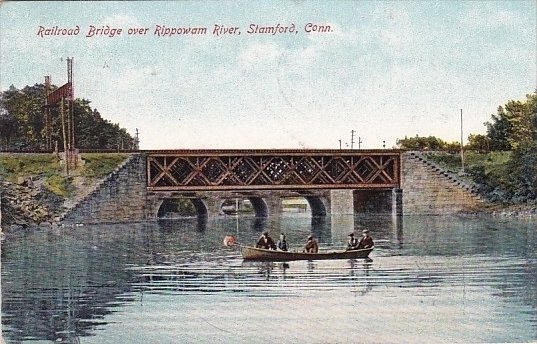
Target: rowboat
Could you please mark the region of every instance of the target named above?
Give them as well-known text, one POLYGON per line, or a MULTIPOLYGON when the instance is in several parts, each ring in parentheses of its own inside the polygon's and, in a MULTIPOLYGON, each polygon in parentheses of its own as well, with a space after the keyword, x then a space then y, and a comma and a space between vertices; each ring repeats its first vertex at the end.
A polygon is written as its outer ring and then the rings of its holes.
POLYGON ((338 251, 323 251, 316 253, 295 252, 264 249, 240 245, 241 253, 244 260, 271 261, 281 261, 304 260, 316 260, 339 259, 360 259, 367 258, 369 254, 373 249, 373 247, 365 249, 338 251))

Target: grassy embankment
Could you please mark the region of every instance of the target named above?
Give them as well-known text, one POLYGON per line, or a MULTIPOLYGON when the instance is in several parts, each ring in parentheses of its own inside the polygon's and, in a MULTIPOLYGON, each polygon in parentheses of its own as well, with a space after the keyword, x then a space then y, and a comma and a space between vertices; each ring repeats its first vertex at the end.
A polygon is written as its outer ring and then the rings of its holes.
MULTIPOLYGON (((481 195, 498 202, 503 203, 500 195, 513 191, 516 187, 509 175, 511 167, 511 152, 493 152, 487 153, 465 152, 464 157, 465 161, 465 174, 460 177, 475 183, 478 187, 478 191, 481 195)), ((452 154, 441 152, 433 152, 429 153, 425 153, 425 157, 452 172, 456 173, 461 171, 461 158, 459 154, 452 154)))
POLYGON ((128 154, 114 153, 108 153, 106 154, 96 153, 81 154, 84 163, 75 170, 71 171, 71 175, 66 177, 58 160, 53 154, 4 154, 0 155, 0 178, 13 183, 19 183, 31 177, 35 179, 44 179, 44 184, 47 189, 53 193, 64 198, 68 198, 72 196, 76 193, 76 188, 73 182, 74 177, 80 177, 90 182, 104 177, 113 171, 122 162, 127 158, 128 154))

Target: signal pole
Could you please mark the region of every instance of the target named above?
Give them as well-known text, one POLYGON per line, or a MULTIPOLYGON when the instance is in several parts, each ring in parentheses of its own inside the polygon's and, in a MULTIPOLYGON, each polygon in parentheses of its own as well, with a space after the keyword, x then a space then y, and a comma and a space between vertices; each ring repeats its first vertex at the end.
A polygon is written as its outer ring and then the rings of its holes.
POLYGON ((70 149, 74 149, 75 145, 75 141, 74 116, 74 94, 73 73, 73 57, 67 59, 67 65, 68 83, 70 83, 70 93, 68 97, 68 113, 69 135, 68 140, 70 149))
POLYGON ((52 149, 51 128, 52 127, 51 123, 50 104, 48 104, 48 97, 50 93, 50 87, 51 81, 50 76, 45 76, 45 148, 48 150, 52 149))
POLYGON ((351 142, 350 140, 351 145, 351 149, 353 149, 354 145, 355 141, 354 143, 354 137, 355 131, 353 130, 351 130, 351 142))
POLYGON ((65 119, 64 108, 64 97, 61 98, 60 106, 60 110, 62 126, 63 138, 64 152, 64 156, 65 172, 66 176, 69 176, 69 153, 67 141, 67 136, 65 119))
POLYGON ((463 135, 463 115, 462 111, 464 111, 461 109, 460 119, 461 127, 460 129, 461 133, 460 153, 461 157, 461 161, 462 173, 464 173, 464 154, 463 135))

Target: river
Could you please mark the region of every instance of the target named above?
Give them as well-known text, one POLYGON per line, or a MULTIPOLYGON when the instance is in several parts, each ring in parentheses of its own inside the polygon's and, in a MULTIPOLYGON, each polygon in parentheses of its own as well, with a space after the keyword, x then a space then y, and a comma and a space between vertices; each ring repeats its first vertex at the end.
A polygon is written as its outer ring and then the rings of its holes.
POLYGON ((537 223, 526 220, 447 217, 406 217, 396 220, 390 216, 353 217, 337 216, 315 219, 303 214, 288 214, 279 218, 227 217, 200 222, 195 218, 146 223, 84 226, 49 230, 31 230, 5 238, 1 250, 2 333, 6 343, 257 343, 452 343, 537 342, 537 223), (297 261, 285 263, 261 263, 243 262, 237 249, 222 246, 225 234, 234 234, 242 243, 253 243, 265 228, 276 238, 284 230, 293 248, 300 247, 309 233, 314 233, 324 249, 342 248, 351 229, 360 232, 364 227, 371 230, 376 246, 369 260, 297 261))

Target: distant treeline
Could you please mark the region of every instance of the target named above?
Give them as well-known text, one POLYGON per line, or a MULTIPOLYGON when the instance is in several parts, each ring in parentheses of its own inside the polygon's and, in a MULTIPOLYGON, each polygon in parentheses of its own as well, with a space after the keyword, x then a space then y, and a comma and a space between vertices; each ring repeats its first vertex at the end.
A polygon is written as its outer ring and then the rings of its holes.
MULTIPOLYGON (((20 90, 13 86, 0 94, 0 149, 9 150, 15 149, 26 150, 46 149, 45 112, 44 108, 45 102, 45 84, 36 84, 32 86, 27 86, 20 90)), ((132 149, 134 144, 133 137, 127 133, 126 129, 103 118, 97 110, 90 107, 90 101, 86 99, 74 99, 74 119, 75 147, 85 149, 132 149)), ((52 126, 51 141, 54 149, 56 141, 59 148, 63 149, 63 138, 61 118, 59 107, 52 107, 51 112, 51 122, 52 126)), ((56 86, 52 86, 52 90, 58 89, 56 86)))
MULTIPOLYGON (((491 120, 484 123, 487 129, 487 135, 477 134, 470 134, 463 149, 481 152, 500 151, 509 151, 524 147, 528 147, 537 140, 537 90, 534 94, 528 95, 526 101, 517 101, 511 100, 504 107, 499 106, 496 115, 491 115, 491 120)), ((460 142, 456 141, 452 142, 447 142, 434 136, 422 137, 417 135, 413 137, 396 140, 399 148, 411 150, 441 150, 451 152, 456 152, 460 151, 460 142)))
MULTIPOLYGON (((537 199, 537 92, 527 96, 525 101, 510 101, 504 106, 499 106, 496 114, 491 116, 491 120, 485 123, 487 135, 475 134, 469 135, 467 144, 465 144, 464 149, 481 153, 483 157, 480 163, 471 164, 466 171, 480 187, 482 193, 494 201, 518 203, 535 203, 537 199)), ((455 153, 460 152, 460 142, 446 142, 433 136, 425 137, 405 137, 397 142, 398 146, 403 149, 436 151, 440 150, 455 153)))

